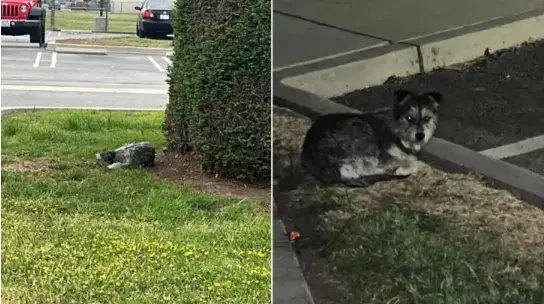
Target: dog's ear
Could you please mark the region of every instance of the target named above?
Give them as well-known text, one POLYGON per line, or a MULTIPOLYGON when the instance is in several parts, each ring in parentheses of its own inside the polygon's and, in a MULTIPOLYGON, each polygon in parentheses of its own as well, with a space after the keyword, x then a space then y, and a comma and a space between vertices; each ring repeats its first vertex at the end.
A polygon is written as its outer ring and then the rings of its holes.
POLYGON ((400 89, 394 91, 394 105, 397 106, 401 104, 402 102, 411 97, 415 95, 411 92, 412 91, 400 89))
POLYGON ((442 101, 442 94, 439 92, 435 91, 431 91, 424 94, 431 100, 431 101, 434 107, 437 108, 441 105, 442 101))

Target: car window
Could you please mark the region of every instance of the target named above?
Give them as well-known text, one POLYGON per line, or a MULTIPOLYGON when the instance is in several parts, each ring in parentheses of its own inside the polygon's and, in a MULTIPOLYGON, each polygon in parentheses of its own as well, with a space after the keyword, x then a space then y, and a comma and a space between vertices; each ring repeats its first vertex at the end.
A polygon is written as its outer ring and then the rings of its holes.
POLYGON ((151 8, 152 9, 159 9, 172 10, 173 8, 173 0, 148 0, 147 7, 151 8))

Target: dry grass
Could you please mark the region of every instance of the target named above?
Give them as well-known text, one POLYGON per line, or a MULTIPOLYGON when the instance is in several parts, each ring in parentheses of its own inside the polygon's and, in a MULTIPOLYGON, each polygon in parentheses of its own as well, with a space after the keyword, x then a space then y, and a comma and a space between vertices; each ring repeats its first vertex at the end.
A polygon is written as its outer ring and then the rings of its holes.
POLYGON ((306 274, 318 302, 328 303, 331 293, 323 294, 323 290, 335 289, 333 299, 340 296, 345 303, 364 300, 369 303, 377 303, 394 295, 397 300, 409 297, 412 301, 393 303, 465 303, 469 299, 492 303, 510 303, 532 299, 537 278, 544 273, 541 266, 544 253, 544 211, 522 201, 508 191, 491 188, 476 174, 454 174, 442 171, 422 163, 417 174, 405 179, 379 183, 367 188, 353 188, 335 187, 323 189, 304 181, 289 189, 282 190, 282 181, 288 180, 287 184, 294 185, 293 178, 300 179, 301 170, 297 163, 303 138, 311 123, 309 119, 287 110, 274 108, 274 183, 279 191, 273 195, 282 198, 277 202, 282 218, 308 238, 305 245, 301 245, 303 267, 310 267, 306 274), (410 253, 426 267, 433 267, 445 277, 416 269, 405 277, 394 273, 404 272, 411 267, 410 253), (442 285, 435 286, 428 282, 450 279, 465 287, 457 287, 442 285), (465 264, 479 272, 477 278, 471 278, 463 269, 465 264), (526 282, 525 287, 509 287, 512 282, 526 282), (388 254, 398 250, 405 253, 397 258, 388 254), (500 252, 486 261, 478 257, 488 257, 491 252, 500 252), (380 243, 386 234, 391 236, 386 245, 380 243), (416 295, 412 295, 403 286, 411 285, 416 295), (429 221, 431 228, 416 228, 429 221), (508 278, 502 276, 509 271, 517 272, 508 278), (441 262, 433 261, 433 256, 443 256, 441 262), (368 276, 373 277, 376 285, 370 284, 368 276), (464 262, 458 258, 473 255, 464 262), (518 267, 517 260, 527 263, 518 267), (487 242, 489 231, 493 236, 487 242), (455 245, 449 245, 451 239, 455 245), (399 207, 383 207, 390 205, 399 207))
MULTIPOLYGON (((478 174, 455 174, 444 172, 421 163, 420 170, 416 175, 404 180, 400 180, 378 183, 368 188, 360 189, 332 188, 337 192, 356 197, 356 204, 349 207, 354 212, 362 212, 386 197, 412 198, 417 206, 422 208, 435 215, 452 215, 458 219, 459 226, 472 228, 485 227, 490 227, 500 232, 503 236, 516 242, 523 253, 530 254, 544 254, 544 211, 530 205, 519 199, 508 191, 488 187, 478 174)), ((282 169, 296 162, 305 133, 311 124, 309 119, 284 108, 274 108, 274 157, 279 166, 275 169, 275 177, 280 178, 282 169)), ((302 196, 303 189, 297 189, 292 192, 302 196)))
POLYGON ((2 170, 9 172, 19 172, 32 173, 45 172, 62 169, 62 164, 57 161, 50 159, 44 158, 28 159, 15 157, 7 160, 3 160, 2 165, 2 170))

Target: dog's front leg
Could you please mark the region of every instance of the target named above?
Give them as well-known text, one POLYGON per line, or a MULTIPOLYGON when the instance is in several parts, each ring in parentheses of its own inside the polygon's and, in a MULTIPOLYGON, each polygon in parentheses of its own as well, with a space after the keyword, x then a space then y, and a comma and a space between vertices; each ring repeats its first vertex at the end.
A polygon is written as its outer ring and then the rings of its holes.
POLYGON ((110 165, 107 166, 108 169, 119 169, 123 167, 123 164, 121 163, 117 162, 115 163, 114 163, 110 165))
POLYGON ((343 179, 342 181, 345 186, 350 187, 367 187, 371 185, 364 176, 362 176, 357 178, 343 179))
POLYGON ((348 163, 342 165, 339 170, 342 183, 349 187, 367 187, 371 185, 375 182, 372 177, 374 176, 386 174, 386 170, 379 163, 378 159, 357 159, 356 161, 348 163))
POLYGON ((394 174, 396 176, 409 176, 415 174, 419 170, 417 161, 408 161, 399 167, 395 169, 394 174))

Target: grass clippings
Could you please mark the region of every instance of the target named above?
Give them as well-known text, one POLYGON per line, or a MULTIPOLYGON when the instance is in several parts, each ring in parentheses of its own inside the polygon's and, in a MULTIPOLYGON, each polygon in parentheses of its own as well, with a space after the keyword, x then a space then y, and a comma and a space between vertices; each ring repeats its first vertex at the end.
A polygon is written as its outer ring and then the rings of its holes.
POLYGON ((45 172, 62 169, 62 165, 52 160, 45 158, 28 159, 20 158, 9 159, 8 157, 4 157, 8 160, 2 162, 2 170, 9 172, 45 172))
POLYGON ((2 302, 11 303, 264 303, 270 303, 270 226, 269 213, 263 210, 262 205, 249 198, 245 200, 193 190, 180 183, 164 179, 152 171, 142 170, 109 171, 100 167, 90 165, 96 152, 117 147, 131 141, 148 140, 160 151, 165 143, 161 127, 164 113, 152 112, 66 111, 60 110, 12 114, 2 119, 2 284, 2 302))
MULTIPOLYGON (((273 194, 281 199, 277 202, 282 218, 301 233, 300 242, 295 246, 301 253, 301 262, 317 303, 523 303, 541 303, 544 296, 544 212, 520 200, 507 191, 490 188, 476 175, 452 174, 422 164, 420 172, 408 179, 379 183, 365 189, 348 189, 340 187, 322 188, 304 183, 293 189, 273 194)), ((290 163, 295 166, 304 134, 312 122, 289 111, 274 109, 274 160, 282 166, 275 174, 276 179, 288 178, 290 163)))

